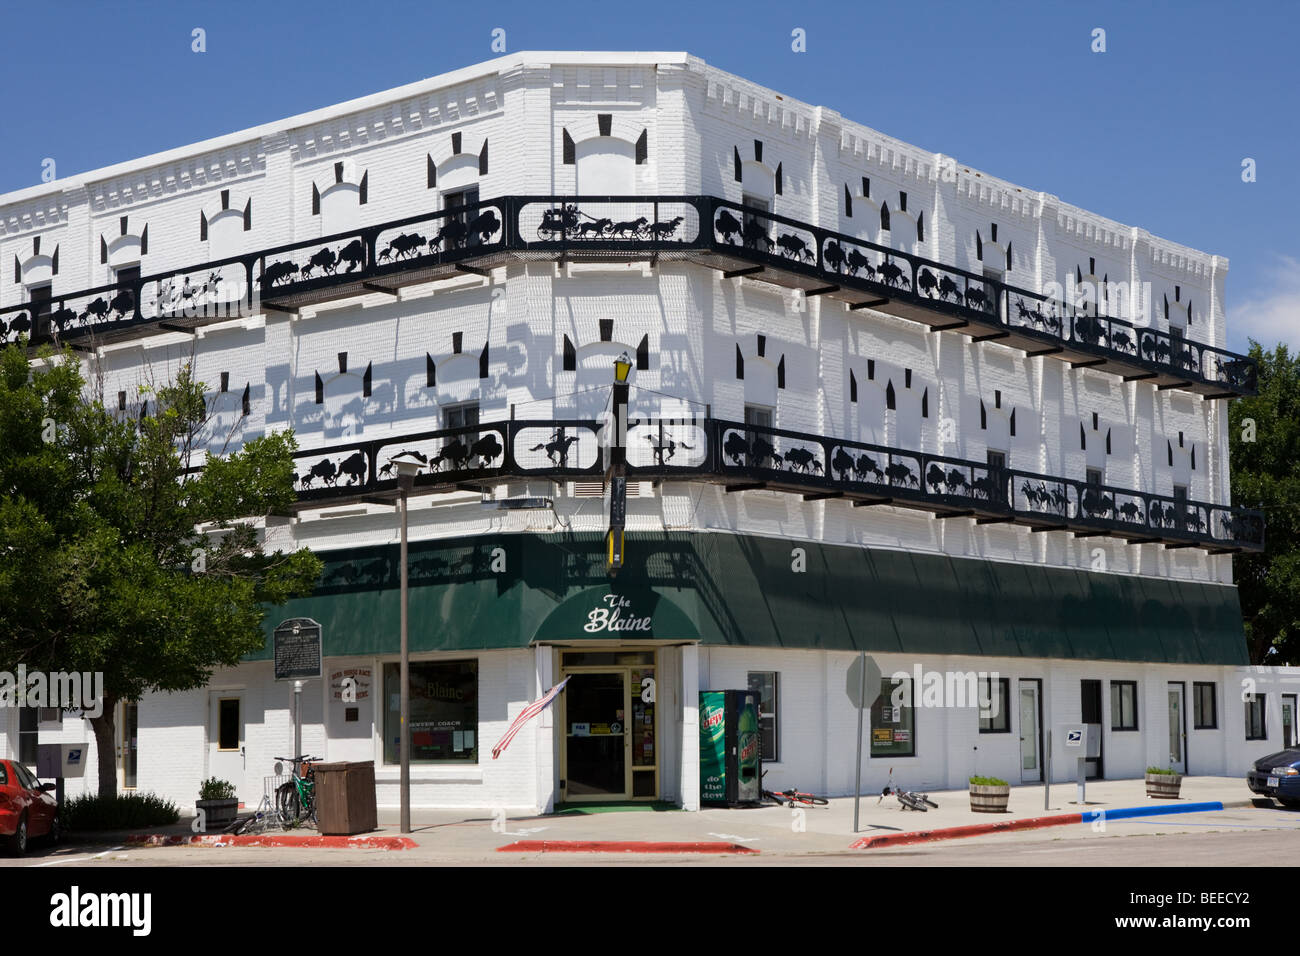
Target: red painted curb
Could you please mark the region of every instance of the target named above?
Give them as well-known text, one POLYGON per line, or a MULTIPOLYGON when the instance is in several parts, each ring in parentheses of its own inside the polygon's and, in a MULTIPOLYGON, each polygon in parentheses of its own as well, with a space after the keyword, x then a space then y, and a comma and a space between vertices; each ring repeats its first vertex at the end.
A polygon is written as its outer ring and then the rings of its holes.
POLYGON ((641 841, 554 841, 532 840, 512 843, 498 848, 498 852, 616 852, 639 853, 725 853, 756 854, 760 851, 738 844, 722 842, 663 842, 641 841))
POLYGON ((975 824, 931 830, 889 834, 863 838, 850 845, 850 849, 867 849, 962 838, 997 833, 1083 823, 1082 813, 1062 814, 980 824, 975 824))
POLYGON ((190 836, 135 835, 127 838, 127 843, 137 845, 167 846, 184 845, 280 847, 378 849, 396 850, 417 848, 418 844, 412 839, 405 837, 373 836, 269 835, 233 835, 211 834, 190 836))

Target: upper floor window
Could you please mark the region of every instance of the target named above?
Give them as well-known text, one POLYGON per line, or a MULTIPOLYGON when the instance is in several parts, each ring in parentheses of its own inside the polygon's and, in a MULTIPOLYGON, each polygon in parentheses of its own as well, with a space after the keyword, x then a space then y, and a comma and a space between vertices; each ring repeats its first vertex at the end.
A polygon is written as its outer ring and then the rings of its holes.
MULTIPOLYGON (((453 215, 449 217, 465 226, 477 213, 464 211, 466 207, 471 207, 479 202, 479 186, 473 186, 444 194, 444 209, 453 215)), ((481 240, 480 234, 476 232, 465 237, 465 244, 471 246, 479 244, 481 240)))
POLYGON ((52 284, 44 282, 44 284, 27 287, 27 300, 33 304, 34 317, 49 315, 52 296, 52 284))

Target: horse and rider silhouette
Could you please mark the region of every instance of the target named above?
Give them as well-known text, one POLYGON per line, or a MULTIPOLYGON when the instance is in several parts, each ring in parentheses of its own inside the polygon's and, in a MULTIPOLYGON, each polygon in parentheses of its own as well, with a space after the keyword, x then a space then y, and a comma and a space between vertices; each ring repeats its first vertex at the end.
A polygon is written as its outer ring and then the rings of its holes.
POLYGON ((533 452, 544 450, 552 464, 562 468, 568 467, 567 461, 569 449, 573 443, 577 442, 579 436, 575 435, 564 436, 560 430, 552 433, 550 442, 535 445, 529 450, 533 452))

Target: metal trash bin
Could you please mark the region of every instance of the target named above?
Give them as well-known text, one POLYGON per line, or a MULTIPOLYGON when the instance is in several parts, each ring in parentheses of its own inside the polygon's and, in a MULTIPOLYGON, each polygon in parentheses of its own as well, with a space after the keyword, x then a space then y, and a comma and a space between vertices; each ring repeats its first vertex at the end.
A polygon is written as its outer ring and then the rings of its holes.
POLYGON ((315 781, 315 794, 318 832, 324 835, 352 835, 377 830, 377 815, 374 761, 322 763, 314 765, 315 781))

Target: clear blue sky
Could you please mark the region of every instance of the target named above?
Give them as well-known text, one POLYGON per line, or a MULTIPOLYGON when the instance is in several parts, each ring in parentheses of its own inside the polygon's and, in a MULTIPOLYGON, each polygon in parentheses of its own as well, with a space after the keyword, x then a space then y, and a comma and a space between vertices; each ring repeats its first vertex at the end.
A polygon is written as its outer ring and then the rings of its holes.
POLYGON ((1269 345, 1281 339, 1300 345, 1300 66, 1300 4, 1205 2, 930 2, 781 3, 625 2, 333 2, 5 2, 0 13, 0 53, 7 96, 0 126, 0 192, 37 184, 43 158, 52 156, 62 177, 357 97, 491 58, 491 30, 504 28, 508 50, 685 50, 727 70, 990 173, 1193 247, 1228 257, 1229 346, 1243 349, 1247 332, 1269 345), (1240 163, 1247 156, 1257 161, 1257 182, 1242 183, 1240 163), (191 53, 191 29, 206 29, 207 53, 191 53), (807 53, 791 52, 791 30, 806 30, 807 53), (1091 31, 1105 28, 1107 52, 1091 53, 1091 31))

